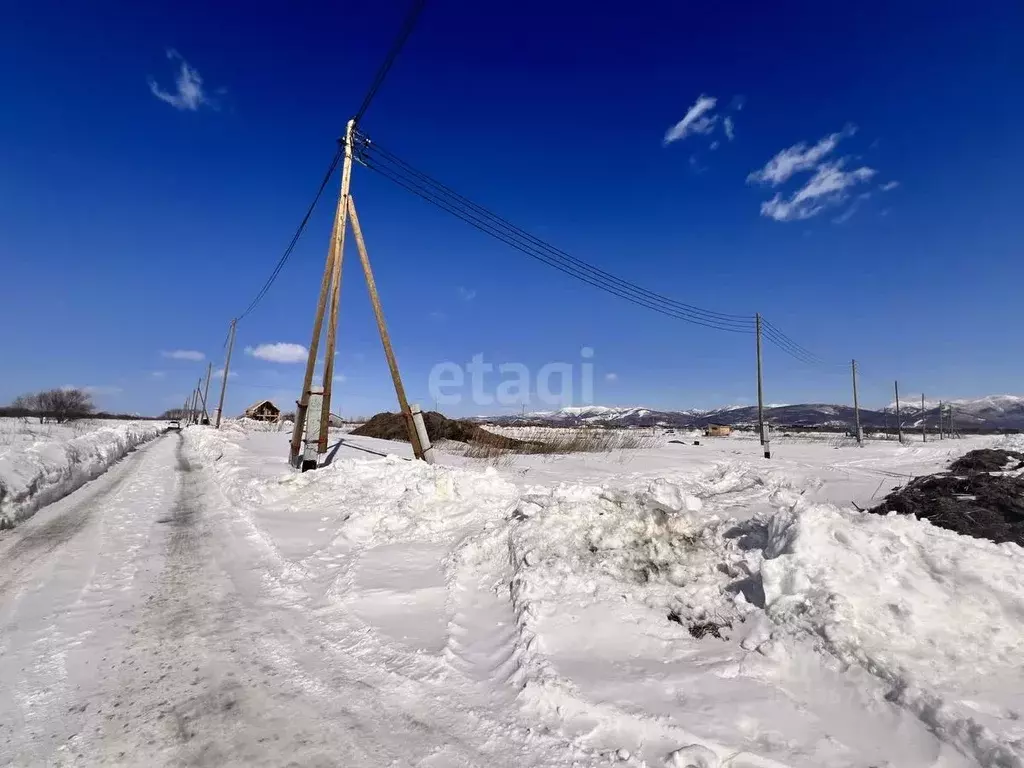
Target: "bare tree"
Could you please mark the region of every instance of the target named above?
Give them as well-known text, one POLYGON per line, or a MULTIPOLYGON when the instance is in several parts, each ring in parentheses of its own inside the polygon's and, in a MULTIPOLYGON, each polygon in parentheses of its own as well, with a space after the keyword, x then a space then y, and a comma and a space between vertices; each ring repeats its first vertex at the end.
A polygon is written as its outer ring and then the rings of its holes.
POLYGON ((184 418, 186 412, 181 408, 176 408, 167 410, 161 414, 160 419, 165 420, 180 420, 184 418))
POLYGON ((41 412, 40 395, 35 393, 17 396, 12 402, 10 407, 11 415, 24 416, 38 416, 41 424, 45 417, 41 412))
POLYGON ((89 394, 81 389, 67 388, 49 390, 36 395, 39 402, 39 414, 50 417, 61 423, 90 415, 95 409, 89 394))

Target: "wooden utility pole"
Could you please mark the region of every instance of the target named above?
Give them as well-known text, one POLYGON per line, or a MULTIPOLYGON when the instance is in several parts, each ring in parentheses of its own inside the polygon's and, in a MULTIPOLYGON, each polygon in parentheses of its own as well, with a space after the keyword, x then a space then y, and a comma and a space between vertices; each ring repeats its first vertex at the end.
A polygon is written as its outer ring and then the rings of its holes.
POLYGON ((223 373, 222 383, 217 412, 215 427, 219 429, 222 419, 227 384, 229 376, 231 359, 236 329, 237 319, 232 319, 230 326, 228 346, 226 360, 223 373))
POLYGON ((212 373, 212 361, 208 363, 208 368, 206 376, 206 381, 202 398, 203 410, 203 414, 206 422, 209 423, 210 415, 208 409, 208 399, 209 389, 212 373))
POLYGON ((862 444, 862 434, 859 409, 859 405, 857 383, 857 365, 855 359, 851 361, 853 389, 853 400, 855 415, 855 433, 858 444, 862 444))
POLYGON ((197 424, 202 424, 202 413, 205 408, 201 402, 202 393, 202 377, 200 377, 197 382, 197 386, 195 390, 195 420, 197 424))
POLYGON ((927 442, 926 427, 925 397, 924 393, 922 393, 921 398, 921 410, 922 430, 922 434, 923 442, 927 442))
POLYGON ((329 296, 331 300, 331 311, 325 360, 323 404, 321 419, 321 439, 318 447, 321 453, 326 450, 326 426, 329 422, 330 406, 330 385, 333 374, 334 346, 336 335, 341 270, 350 191, 352 164, 352 144, 354 129, 354 119, 347 124, 341 182, 330 243, 325 263, 313 326, 302 390, 297 404, 296 417, 290 444, 289 461, 295 465, 302 450, 303 437, 312 383, 322 330, 324 316, 329 296), (328 421, 324 422, 324 414, 328 421))
POLYGON ((762 323, 761 316, 758 312, 755 316, 756 334, 757 381, 758 409, 758 420, 760 441, 763 446, 765 440, 764 410, 763 389, 762 360, 762 323))
POLYGON ((386 325, 379 296, 369 260, 361 228, 356 211, 354 201, 349 199, 348 211, 354 235, 383 347, 392 378, 400 408, 407 425, 407 429, 415 458, 424 460, 424 447, 421 443, 404 389, 386 325))
POLYGON ((341 282, 346 226, 352 203, 350 190, 353 153, 354 120, 350 120, 346 128, 344 161, 342 172, 341 215, 341 226, 336 231, 337 240, 334 253, 329 319, 324 357, 323 384, 323 407, 321 412, 318 453, 325 453, 327 449, 333 387, 333 376, 339 309, 341 282))
POLYGON ((903 441, 902 423, 901 420, 899 395, 898 381, 895 381, 896 411, 896 420, 898 440, 902 445, 903 441))

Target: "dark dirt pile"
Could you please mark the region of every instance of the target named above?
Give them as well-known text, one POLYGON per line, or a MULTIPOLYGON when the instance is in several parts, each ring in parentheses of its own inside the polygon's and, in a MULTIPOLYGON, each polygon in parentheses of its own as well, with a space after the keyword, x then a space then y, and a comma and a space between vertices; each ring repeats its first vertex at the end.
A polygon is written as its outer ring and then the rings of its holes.
POLYGON ((989 473, 1024 466, 1024 454, 1001 450, 983 449, 968 453, 950 465, 950 472, 918 478, 889 494, 883 503, 868 511, 883 514, 894 511, 900 514, 911 514, 958 533, 1001 543, 1013 542, 1024 547, 1024 477, 1011 477, 989 473))
POLYGON ((1020 469, 1024 464, 1024 453, 999 449, 981 449, 970 452, 958 459, 950 465, 950 471, 957 474, 967 474, 979 472, 991 472, 1020 469))
MULTIPOLYGON (((483 429, 472 422, 464 420, 450 419, 438 412, 423 412, 424 419, 428 435, 432 442, 444 439, 462 442, 483 444, 503 449, 514 449, 527 447, 531 443, 498 435, 483 429)), ((401 413, 386 412, 377 414, 364 424, 352 431, 352 435, 408 442, 408 433, 405 420, 401 413)))

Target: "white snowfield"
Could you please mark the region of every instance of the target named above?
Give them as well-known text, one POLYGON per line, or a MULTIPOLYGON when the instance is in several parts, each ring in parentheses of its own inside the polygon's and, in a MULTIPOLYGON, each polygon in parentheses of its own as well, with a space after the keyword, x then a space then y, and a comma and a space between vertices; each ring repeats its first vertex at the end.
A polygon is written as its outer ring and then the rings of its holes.
POLYGON ((0 765, 294 766, 668 766, 678 768, 1024 766, 1024 549, 957 536, 917 520, 857 512, 912 475, 933 472, 969 449, 1012 441, 991 438, 856 447, 839 438, 778 440, 767 462, 753 439, 735 438, 668 443, 599 455, 521 456, 499 470, 444 453, 438 466, 408 461, 408 445, 335 434, 331 466, 299 475, 285 464, 287 433, 257 431, 229 421, 221 430, 196 427, 147 445, 99 479, 0 536, 0 765))
POLYGON ((140 444, 155 437, 166 429, 166 422, 142 421, 125 422, 89 419, 61 424, 39 424, 37 419, 1 418, 0 423, 0 528, 13 524, 29 516, 37 509, 69 493, 100 474, 140 444))
MULTIPOLYGON (((407 446, 350 437, 330 467, 300 476, 284 467, 284 437, 229 430, 190 430, 187 441, 259 541, 281 565, 285 582, 318 593, 322 609, 355 618, 369 656, 403 677, 442 680, 457 699, 568 739, 573 761, 685 766, 1024 766, 1024 672, 1024 550, 958 536, 917 520, 860 514, 849 502, 868 504, 910 475, 938 470, 954 455, 994 442, 991 438, 911 444, 874 443, 860 450, 841 440, 804 440, 776 445, 777 460, 761 460, 754 441, 722 440, 700 447, 665 444, 634 457, 523 457, 510 471, 442 466, 364 454, 359 448, 407 453, 407 446), (712 621, 721 637, 692 638, 689 627, 712 621)), ((515 764, 536 762, 524 753, 515 764)))

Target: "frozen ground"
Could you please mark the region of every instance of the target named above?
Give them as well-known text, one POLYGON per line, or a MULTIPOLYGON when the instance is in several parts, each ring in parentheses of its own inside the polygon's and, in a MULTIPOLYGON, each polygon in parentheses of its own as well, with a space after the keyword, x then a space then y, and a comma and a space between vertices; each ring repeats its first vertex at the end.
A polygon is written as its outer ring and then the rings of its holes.
POLYGON ((229 423, 224 429, 192 428, 144 447, 106 474, 0 539, 0 764, 54 765, 637 766, 1024 766, 1024 672, 1024 550, 956 536, 915 520, 871 516, 855 511, 908 476, 937 470, 953 456, 996 441, 991 438, 857 448, 839 440, 776 440, 771 462, 761 459, 757 442, 743 437, 675 444, 595 455, 518 457, 500 469, 442 453, 442 467, 406 461, 409 446, 337 434, 330 467, 299 476, 285 465, 287 432, 253 432, 229 423))
POLYGON ((11 525, 30 515, 38 508, 68 493, 97 476, 138 445, 156 436, 166 428, 166 422, 84 419, 61 424, 40 422, 34 418, 0 418, 0 528, 11 525))

